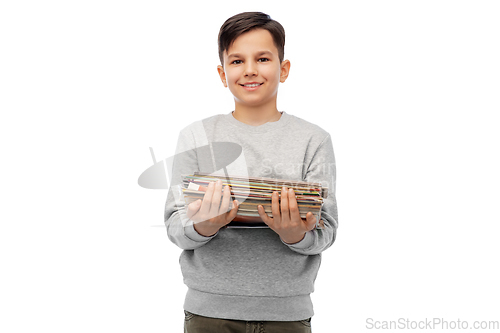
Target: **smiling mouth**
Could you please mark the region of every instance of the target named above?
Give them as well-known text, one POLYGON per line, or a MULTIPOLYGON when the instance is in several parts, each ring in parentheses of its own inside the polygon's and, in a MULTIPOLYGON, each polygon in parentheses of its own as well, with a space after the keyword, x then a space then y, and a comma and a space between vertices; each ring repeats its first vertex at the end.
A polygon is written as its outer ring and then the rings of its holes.
POLYGON ((244 87, 248 87, 250 88, 259 86, 263 84, 263 83, 258 84, 258 83, 256 84, 249 84, 245 85, 239 84, 244 87))

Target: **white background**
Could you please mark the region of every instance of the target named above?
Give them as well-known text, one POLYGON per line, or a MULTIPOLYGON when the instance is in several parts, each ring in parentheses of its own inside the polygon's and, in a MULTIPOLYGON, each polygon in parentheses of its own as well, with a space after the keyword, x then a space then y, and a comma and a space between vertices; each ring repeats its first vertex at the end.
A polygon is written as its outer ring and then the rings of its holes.
POLYGON ((178 260, 181 250, 169 241, 162 221, 166 190, 146 190, 137 185, 138 176, 153 163, 148 147, 153 147, 158 161, 173 154, 179 129, 197 120, 233 110, 233 98, 217 77, 217 33, 228 17, 244 11, 263 11, 284 25, 287 34, 285 57, 292 62, 289 80, 280 86, 278 108, 321 126, 332 134, 337 163, 337 193, 340 224, 336 243, 325 252, 313 295, 315 314, 312 321, 314 333, 365 331, 367 317, 379 321, 406 318, 417 321, 437 317, 449 321, 500 320, 499 256, 499 150, 500 4, 496 1, 312 1, 290 4, 284 1, 240 2, 96 1, 4 1, 0 6, 1 191, 2 197, 0 232, 0 332, 182 332, 183 319, 182 306, 185 292, 178 260))

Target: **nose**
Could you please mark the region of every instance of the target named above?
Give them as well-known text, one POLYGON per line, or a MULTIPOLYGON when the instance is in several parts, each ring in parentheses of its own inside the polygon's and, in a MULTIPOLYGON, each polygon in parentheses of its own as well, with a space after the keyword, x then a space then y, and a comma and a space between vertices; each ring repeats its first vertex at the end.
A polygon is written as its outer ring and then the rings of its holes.
POLYGON ((246 62, 245 70, 244 72, 245 76, 256 76, 257 74, 257 69, 256 64, 251 61, 247 61, 249 62, 246 62))

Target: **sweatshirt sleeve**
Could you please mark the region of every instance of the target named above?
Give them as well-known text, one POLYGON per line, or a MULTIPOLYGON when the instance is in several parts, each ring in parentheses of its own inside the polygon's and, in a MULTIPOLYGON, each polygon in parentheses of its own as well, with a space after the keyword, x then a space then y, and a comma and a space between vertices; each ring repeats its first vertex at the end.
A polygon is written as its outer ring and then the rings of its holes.
POLYGON ((180 248, 186 250, 193 250, 209 242, 215 235, 208 237, 200 235, 194 228, 193 221, 187 218, 185 206, 185 202, 182 191, 182 174, 191 174, 198 170, 198 165, 196 147, 194 138, 186 128, 179 135, 175 156, 171 160, 172 165, 169 169, 170 179, 170 186, 166 202, 164 214, 164 219, 169 239, 180 248))
POLYGON ((321 211, 321 218, 324 223, 324 229, 315 229, 308 231, 303 239, 297 243, 291 244, 284 243, 291 249, 299 253, 306 255, 313 255, 318 254, 330 247, 335 240, 338 226, 338 216, 335 192, 336 172, 335 160, 332 141, 329 134, 322 142, 317 149, 308 168, 306 175, 306 181, 311 182, 316 182, 320 183, 324 186, 328 187, 328 194, 326 199, 324 199, 321 211))

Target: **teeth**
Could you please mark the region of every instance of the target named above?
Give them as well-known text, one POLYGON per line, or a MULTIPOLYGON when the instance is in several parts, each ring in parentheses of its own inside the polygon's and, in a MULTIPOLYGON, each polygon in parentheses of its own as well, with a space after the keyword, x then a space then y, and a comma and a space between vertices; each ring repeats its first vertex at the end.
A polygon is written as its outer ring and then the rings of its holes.
POLYGON ((251 84, 247 85, 243 85, 246 87, 255 87, 261 85, 259 84, 251 84))

